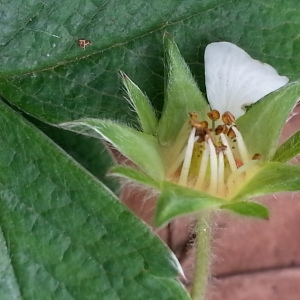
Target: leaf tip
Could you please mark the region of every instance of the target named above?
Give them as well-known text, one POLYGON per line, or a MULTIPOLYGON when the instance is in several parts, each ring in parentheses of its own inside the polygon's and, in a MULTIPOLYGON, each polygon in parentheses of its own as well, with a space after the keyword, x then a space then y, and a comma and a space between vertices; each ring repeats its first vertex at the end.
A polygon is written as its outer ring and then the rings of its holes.
POLYGON ((119 74, 122 80, 128 80, 129 79, 127 75, 121 70, 119 70, 119 74))
POLYGON ((163 34, 163 39, 168 38, 170 38, 170 36, 169 32, 165 31, 163 34))

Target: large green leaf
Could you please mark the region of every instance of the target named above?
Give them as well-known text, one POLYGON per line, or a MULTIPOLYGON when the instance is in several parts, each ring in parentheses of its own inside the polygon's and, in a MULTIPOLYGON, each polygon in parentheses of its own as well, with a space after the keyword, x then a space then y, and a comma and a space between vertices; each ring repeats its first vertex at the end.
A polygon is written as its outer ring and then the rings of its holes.
POLYGON ((0 237, 1 279, 0 290, 1 300, 22 299, 130 299, 188 299, 186 293, 176 279, 178 270, 177 264, 170 252, 149 230, 145 225, 136 218, 116 199, 112 193, 41 133, 16 113, 0 102, 0 167, 0 224, 1 228, 0 237))
MULTIPOLYGON (((173 0, 145 2, 141 0, 117 1, 97 0, 89 3, 77 0, 58 1, 18 0, 6 1, 0 0, 0 61, 1 65, 0 92, 10 103, 46 122, 59 123, 86 117, 126 119, 129 124, 136 120, 128 111, 128 104, 123 98, 117 73, 121 69, 127 73, 140 88, 147 93, 158 112, 162 110, 163 96, 163 56, 162 35, 166 29, 174 38, 183 56, 186 60, 204 91, 203 51, 209 42, 224 40, 232 42, 243 48, 254 57, 270 64, 277 68, 280 74, 288 76, 292 80, 299 79, 300 42, 298 38, 300 27, 299 11, 300 4, 298 0, 283 1, 277 0, 271 2, 267 0, 234 1, 212 0, 197 1, 191 0, 173 0), (83 49, 78 46, 77 41, 80 37, 91 40, 92 44, 83 49)), ((18 146, 15 157, 22 158, 25 154, 29 155, 26 143, 14 143, 10 149, 18 146)), ((150 291, 154 289, 151 279, 140 283, 150 291)), ((77 188, 81 186, 81 175, 75 172, 77 188)), ((49 167, 52 168, 53 153, 48 152, 49 167)), ((17 123, 8 122, 13 130, 19 130, 17 123)), ((27 243, 20 241, 21 245, 18 249, 26 250, 27 243)), ((9 159, 14 154, 8 151, 2 154, 9 159)), ((149 258, 149 262, 154 263, 156 250, 149 258)), ((128 296, 139 295, 143 298, 142 292, 136 291, 128 296)), ((155 299, 161 299, 159 286, 155 299)), ((19 174, 12 174, 12 182, 17 179, 19 174)), ((133 242, 130 231, 127 235, 128 241, 133 242)), ((42 170, 46 181, 48 170, 42 170)), ((164 292, 170 291, 170 286, 164 286, 164 292)), ((15 226, 19 225, 22 234, 23 227, 17 222, 15 226)), ((115 219, 122 220, 118 214, 115 219)), ((115 221, 109 224, 117 226, 115 221)), ((109 209, 104 210, 109 213, 109 209)))
POLYGON ((61 129, 38 121, 35 119, 29 118, 35 125, 47 135, 85 168, 101 181, 104 184, 117 194, 119 194, 120 186, 117 179, 114 180, 111 176, 106 176, 109 170, 115 163, 107 146, 101 140, 61 129))
POLYGON ((128 112, 128 105, 120 91, 120 81, 117 73, 121 68, 148 96, 158 110, 162 109, 163 82, 163 52, 162 37, 165 29, 173 36, 183 56, 186 60, 203 89, 204 85, 203 55, 205 46, 211 42, 223 40, 235 43, 254 57, 272 65, 282 74, 293 80, 300 78, 300 40, 298 36, 300 28, 299 10, 300 4, 299 0, 281 1, 258 0, 240 1, 206 0, 202 1, 186 0, 155 0, 146 3, 142 0, 116 1, 99 0, 87 3, 77 0, 43 2, 35 0, 29 2, 22 0, 1 1, 0 10, 0 58, 1 68, 0 93, 13 104, 43 120, 56 123, 86 117, 104 117, 133 120, 128 112), (77 45, 78 38, 88 38, 93 43, 84 50, 77 45))
POLYGON ((18 285, 12 264, 11 263, 10 253, 9 253, 5 239, 2 230, 0 232, 0 267, 0 287, 1 295, 2 299, 22 299, 21 297, 20 288, 18 285))

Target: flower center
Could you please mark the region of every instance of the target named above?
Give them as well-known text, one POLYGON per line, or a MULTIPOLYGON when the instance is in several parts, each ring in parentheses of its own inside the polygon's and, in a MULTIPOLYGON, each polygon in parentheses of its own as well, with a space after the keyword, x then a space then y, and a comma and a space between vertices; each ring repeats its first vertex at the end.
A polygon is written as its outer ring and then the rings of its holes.
POLYGON ((190 113, 189 127, 190 132, 187 141, 185 139, 182 149, 171 166, 168 173, 170 180, 176 182, 181 185, 207 192, 215 196, 227 198, 243 185, 243 183, 253 172, 253 168, 257 165, 260 154, 255 154, 251 159, 241 133, 235 125, 235 118, 230 112, 226 112, 220 117, 220 113, 216 110, 211 110, 208 114, 210 124, 206 121, 198 121, 197 113, 190 113))

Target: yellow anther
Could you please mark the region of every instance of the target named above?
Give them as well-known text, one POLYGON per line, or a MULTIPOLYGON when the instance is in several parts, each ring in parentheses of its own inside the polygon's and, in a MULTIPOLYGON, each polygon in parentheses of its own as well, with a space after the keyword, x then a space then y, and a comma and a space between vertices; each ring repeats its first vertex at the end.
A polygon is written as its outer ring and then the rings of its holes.
POLYGON ((209 118, 210 119, 213 121, 215 121, 219 119, 220 118, 220 114, 219 111, 215 110, 213 110, 209 112, 208 111, 207 115, 209 118))
POLYGON ((231 139, 235 138, 236 136, 236 135, 232 128, 229 128, 228 133, 227 131, 227 136, 231 139))
POLYGON ((197 120, 198 115, 194 112, 189 112, 189 115, 192 120, 197 120))
POLYGON ((215 130, 215 134, 218 135, 222 133, 227 134, 228 130, 228 127, 224 124, 222 125, 218 125, 216 129, 215 130))
POLYGON ((252 160, 258 160, 262 158, 262 155, 258 153, 255 153, 252 158, 252 160))
POLYGON ((230 125, 235 122, 235 117, 228 111, 226 111, 222 116, 222 120, 224 124, 229 125, 230 125))

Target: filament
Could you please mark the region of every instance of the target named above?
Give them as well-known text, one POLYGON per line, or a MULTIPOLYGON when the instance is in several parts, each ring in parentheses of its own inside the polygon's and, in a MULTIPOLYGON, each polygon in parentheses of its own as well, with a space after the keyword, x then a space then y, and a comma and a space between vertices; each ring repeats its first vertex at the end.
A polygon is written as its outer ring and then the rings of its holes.
POLYGON ((217 190, 217 164, 218 166, 217 160, 217 156, 216 152, 215 147, 210 137, 208 140, 210 159, 210 172, 211 170, 210 177, 210 182, 209 191, 211 194, 215 194, 217 190))
POLYGON ((222 133, 220 135, 223 145, 226 146, 225 154, 229 163, 232 172, 233 172, 237 170, 237 168, 233 154, 231 150, 231 148, 227 140, 226 136, 222 133))
POLYGON ((186 186, 191 162, 192 154, 193 154, 194 142, 195 132, 196 134, 196 128, 193 127, 190 134, 188 141, 183 164, 180 176, 178 183, 181 185, 186 186))
POLYGON ((209 150, 207 142, 205 142, 205 148, 202 155, 198 174, 195 185, 196 189, 202 189, 204 185, 204 182, 207 168, 209 156, 209 150))
POLYGON ((239 150, 243 163, 244 164, 245 164, 250 160, 249 157, 248 151, 242 136, 238 129, 234 126, 231 127, 234 132, 236 136, 236 138, 238 145, 239 150))

